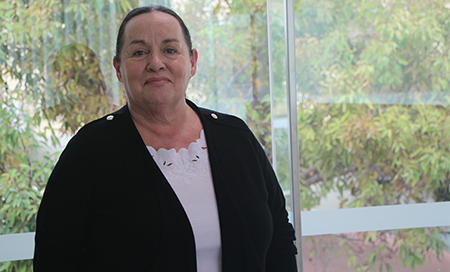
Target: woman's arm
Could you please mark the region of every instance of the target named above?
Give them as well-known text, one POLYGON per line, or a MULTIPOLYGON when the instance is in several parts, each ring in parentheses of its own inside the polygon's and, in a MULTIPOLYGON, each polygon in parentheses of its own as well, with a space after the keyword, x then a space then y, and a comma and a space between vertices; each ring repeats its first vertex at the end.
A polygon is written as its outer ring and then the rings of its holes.
POLYGON ((92 171, 88 165, 92 163, 87 148, 83 148, 71 142, 61 156, 52 173, 47 184, 39 209, 37 219, 37 227, 35 239, 34 268, 35 272, 46 271, 77 271, 83 252, 86 226, 88 222, 91 193, 89 189, 89 177, 92 171))
POLYGON ((296 238, 293 226, 289 223, 286 209, 285 198, 277 178, 271 165, 267 158, 266 154, 262 148, 257 148, 259 149, 258 153, 266 181, 267 190, 269 195, 268 202, 271 211, 273 223, 273 234, 271 243, 267 254, 266 263, 266 272, 276 272, 280 271, 287 272, 297 272, 297 268, 296 259, 297 249, 294 243, 296 238))

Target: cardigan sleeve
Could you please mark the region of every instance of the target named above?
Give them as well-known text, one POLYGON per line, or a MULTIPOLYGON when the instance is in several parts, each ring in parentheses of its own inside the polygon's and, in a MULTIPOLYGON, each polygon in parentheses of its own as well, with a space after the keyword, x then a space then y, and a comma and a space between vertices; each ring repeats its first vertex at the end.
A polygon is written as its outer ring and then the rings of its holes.
POLYGON ((83 252, 85 232, 86 226, 88 222, 91 193, 89 186, 89 177, 93 172, 90 167, 93 163, 89 155, 85 153, 86 148, 82 148, 71 141, 61 156, 52 173, 47 184, 39 209, 37 219, 37 227, 35 239, 35 249, 33 263, 35 272, 46 271, 46 272, 57 271, 78 271, 83 252))
POLYGON ((266 258, 266 272, 275 272, 279 271, 290 272, 297 272, 297 267, 295 255, 297 254, 297 249, 294 243, 295 239, 295 232, 293 226, 289 223, 286 208, 285 198, 274 171, 263 149, 258 142, 258 155, 260 159, 261 166, 264 172, 268 194, 268 204, 271 212, 273 223, 273 234, 271 243, 266 258))

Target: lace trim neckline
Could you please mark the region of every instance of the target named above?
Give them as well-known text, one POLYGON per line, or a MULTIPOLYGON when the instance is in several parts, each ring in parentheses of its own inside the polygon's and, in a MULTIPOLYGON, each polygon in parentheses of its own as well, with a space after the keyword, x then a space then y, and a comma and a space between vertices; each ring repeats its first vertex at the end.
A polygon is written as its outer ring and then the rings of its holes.
POLYGON ((200 138, 195 141, 191 143, 190 143, 188 148, 182 148, 176 152, 175 148, 168 149, 162 148, 156 150, 151 146, 147 146, 147 148, 151 154, 153 156, 157 155, 158 156, 170 154, 176 155, 177 154, 183 154, 195 152, 196 150, 200 150, 204 151, 207 149, 205 136, 204 132, 203 128, 200 133, 200 138))
POLYGON ((149 145, 147 148, 150 154, 160 169, 169 181, 169 183, 184 181, 185 183, 190 184, 193 180, 197 180, 199 176, 210 175, 209 161, 206 141, 203 130, 202 131, 199 139, 189 145, 188 149, 184 148, 180 149, 177 153, 174 148, 169 150, 162 148, 157 151, 149 145))

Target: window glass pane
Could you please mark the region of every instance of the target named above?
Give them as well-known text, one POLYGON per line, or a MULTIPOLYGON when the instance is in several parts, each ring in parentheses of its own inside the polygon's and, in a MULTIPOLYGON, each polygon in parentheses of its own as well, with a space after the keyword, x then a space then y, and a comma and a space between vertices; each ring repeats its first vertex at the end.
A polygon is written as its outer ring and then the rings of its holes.
MULTIPOLYGON (((361 1, 357 0, 319 1, 295 1, 296 63, 296 76, 298 91, 298 116, 302 194, 302 207, 308 211, 450 201, 450 58, 448 53, 450 49, 450 6, 444 1, 361 1)), ((403 235, 406 230, 392 231, 385 232, 401 246, 411 245, 411 253, 433 255, 435 261, 437 252, 447 247, 442 236, 434 236, 442 247, 438 248, 432 244, 425 230, 414 230, 416 237, 403 235)), ((449 228, 443 227, 432 230, 444 233, 449 228)), ((370 253, 379 254, 374 248, 370 253)), ((412 268, 412 262, 405 265, 412 268)))
POLYGON ((374 1, 302 1, 297 3, 296 28, 297 77, 299 101, 299 129, 301 149, 301 169, 303 177, 305 207, 309 209, 319 204, 319 199, 331 192, 338 192, 341 200, 334 208, 349 206, 353 207, 408 203, 418 203, 450 200, 448 187, 450 166, 450 110, 449 23, 450 10, 442 1, 434 1, 424 9, 424 1, 400 1, 389 3, 374 1))

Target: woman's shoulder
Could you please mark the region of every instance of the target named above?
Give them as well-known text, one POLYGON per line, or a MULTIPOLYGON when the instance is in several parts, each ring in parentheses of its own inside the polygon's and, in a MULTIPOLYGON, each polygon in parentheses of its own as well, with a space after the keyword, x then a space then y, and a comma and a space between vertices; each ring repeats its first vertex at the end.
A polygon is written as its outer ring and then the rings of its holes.
POLYGON ((234 115, 229 114, 214 110, 202 107, 197 107, 196 105, 189 101, 191 106, 196 111, 202 116, 203 120, 206 120, 220 126, 223 126, 247 131, 249 129, 246 123, 240 118, 234 115))
POLYGON ((131 128, 133 127, 131 117, 128 110, 127 105, 118 110, 102 117, 92 121, 85 125, 80 128, 76 134, 72 137, 71 141, 72 143, 83 144, 83 145, 91 143, 97 144, 104 143, 113 142, 117 140, 117 138, 122 138, 125 136, 122 134, 129 134, 131 128))
POLYGON ((92 121, 80 128, 76 135, 80 137, 84 137, 93 134, 103 133, 106 132, 105 130, 117 128, 117 129, 127 123, 131 118, 127 106, 125 106, 120 109, 114 112, 110 113, 92 121))

